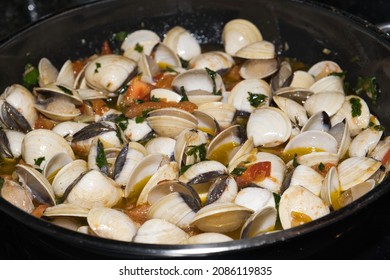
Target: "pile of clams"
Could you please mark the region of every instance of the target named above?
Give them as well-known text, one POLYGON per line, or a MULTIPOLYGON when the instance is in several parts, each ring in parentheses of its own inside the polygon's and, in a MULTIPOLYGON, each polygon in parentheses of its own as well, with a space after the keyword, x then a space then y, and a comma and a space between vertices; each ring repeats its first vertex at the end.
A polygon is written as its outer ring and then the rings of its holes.
POLYGON ((192 244, 222 242, 238 239, 255 237, 311 222, 341 208, 358 199, 378 185, 389 170, 390 140, 383 135, 383 128, 362 97, 344 90, 343 69, 334 61, 320 61, 301 69, 290 60, 279 56, 273 43, 265 40, 257 27, 246 19, 235 19, 225 24, 222 34, 223 47, 205 53, 193 34, 177 25, 161 37, 152 30, 143 29, 129 33, 121 43, 119 52, 112 52, 108 40, 104 45, 102 52, 83 59, 66 61, 59 70, 48 58, 42 58, 36 68, 38 79, 31 87, 15 84, 6 88, 0 97, 0 151, 1 197, 20 209, 60 226, 94 236, 130 242, 165 244, 192 244))

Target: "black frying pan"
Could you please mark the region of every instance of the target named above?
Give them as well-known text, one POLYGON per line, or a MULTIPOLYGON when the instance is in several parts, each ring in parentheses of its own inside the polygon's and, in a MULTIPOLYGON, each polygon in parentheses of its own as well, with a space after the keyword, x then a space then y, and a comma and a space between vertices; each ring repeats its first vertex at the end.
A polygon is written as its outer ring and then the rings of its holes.
MULTIPOLYGON (((0 47, 0 90, 13 83, 20 83, 24 67, 28 62, 36 65, 41 57, 46 56, 59 68, 67 58, 75 59, 82 56, 91 54, 99 49, 103 40, 110 38, 114 32, 131 31, 142 28, 152 29, 161 35, 175 25, 181 25, 195 34, 198 40, 205 44, 221 44, 221 29, 226 22, 235 18, 246 18, 257 25, 266 39, 275 43, 282 56, 295 57, 310 65, 322 59, 336 60, 344 69, 348 69, 348 80, 353 84, 358 76, 376 76, 381 92, 376 107, 367 100, 372 112, 377 115, 385 127, 390 127, 389 105, 390 100, 387 94, 390 90, 390 38, 375 27, 352 16, 330 8, 304 1, 274 1, 270 0, 244 1, 209 0, 205 1, 173 0, 118 0, 116 1, 103 1, 76 8, 42 21, 12 37, 0 47), (332 51, 327 56, 323 52, 324 48, 332 51), (283 51, 283 46, 287 43, 289 47, 287 51, 283 51)), ((54 248, 60 247, 72 254, 72 251, 85 251, 98 257, 113 258, 216 257, 223 258, 294 258, 298 251, 309 252, 325 247, 339 236, 366 219, 372 214, 372 205, 387 193, 390 188, 389 178, 364 197, 344 208, 327 216, 308 224, 287 230, 247 240, 239 240, 227 243, 190 246, 148 245, 115 241, 97 238, 69 231, 33 217, 14 207, 0 198, 0 209, 18 222, 22 224, 27 236, 38 242, 43 242, 54 248)))

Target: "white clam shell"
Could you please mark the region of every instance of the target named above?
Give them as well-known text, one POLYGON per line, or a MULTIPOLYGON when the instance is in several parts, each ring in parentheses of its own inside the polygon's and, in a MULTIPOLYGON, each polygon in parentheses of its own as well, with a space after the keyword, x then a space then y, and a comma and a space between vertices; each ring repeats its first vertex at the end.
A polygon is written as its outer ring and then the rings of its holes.
POLYGON ((179 177, 179 181, 184 182, 182 183, 187 183, 196 178, 200 175, 203 174, 211 172, 215 172, 222 175, 227 173, 227 170, 225 166, 221 163, 217 161, 211 160, 207 161, 202 161, 197 163, 193 165, 189 168, 179 177))
POLYGON ((132 119, 128 119, 127 127, 126 128, 123 132, 126 138, 130 141, 135 141, 133 142, 139 141, 145 138, 152 130, 152 129, 148 124, 147 122, 142 122, 138 123, 134 120, 132 119))
POLYGON ((218 123, 221 129, 227 128, 227 127, 231 125, 236 111, 235 107, 233 105, 221 102, 209 102, 211 103, 206 103, 199 106, 198 109, 200 111, 206 113, 215 118, 215 119, 218 123))
POLYGON ((362 131, 357 135, 353 138, 349 146, 348 153, 350 157, 356 156, 360 157, 364 157, 371 153, 377 145, 381 138, 383 134, 383 130, 378 130, 372 127, 371 127, 362 131))
POLYGON ((39 77, 39 81, 38 82, 41 87, 54 82, 56 81, 59 73, 57 68, 52 64, 50 60, 44 57, 42 58, 41 58, 38 64, 39 77))
POLYGON ((317 93, 329 91, 335 91, 339 92, 344 93, 343 81, 340 77, 336 76, 328 76, 316 81, 315 83, 310 86, 309 90, 310 90, 316 94, 317 93))
POLYGON ((180 26, 175 26, 168 31, 165 36, 163 43, 165 44, 178 54, 178 56, 185 60, 190 60, 195 57, 199 55, 201 51, 200 45, 195 38, 189 31, 180 26))
POLYGON ((313 95, 308 98, 305 103, 304 106, 309 116, 311 116, 319 112, 325 111, 331 118, 341 108, 344 103, 344 95, 342 92, 334 91, 325 91, 313 95))
POLYGON ((133 241, 139 243, 164 244, 178 244, 185 243, 188 237, 188 234, 177 226, 162 219, 150 219, 145 222, 138 230, 136 235, 133 241))
POLYGON ((254 59, 246 60, 240 68, 239 72, 241 77, 244 79, 262 79, 268 77, 278 71, 279 64, 277 59, 271 59, 273 58, 269 59, 254 59))
POLYGON ((131 242, 133 238, 137 232, 137 227, 135 223, 125 214, 120 211, 113 209, 100 207, 98 208, 94 208, 89 211, 87 219, 89 227, 93 230, 94 233, 100 237, 117 240, 131 242))
POLYGON ((264 102, 260 104, 257 108, 260 108, 264 106, 268 106, 270 104, 271 94, 271 89, 268 83, 263 80, 259 79, 248 79, 241 81, 234 86, 230 93, 228 97, 228 103, 234 106, 238 111, 242 111, 252 113, 257 107, 252 106, 248 98, 250 98, 249 92, 253 94, 261 94, 267 96, 264 102))
POLYGON ((254 24, 247 20, 243 19, 234 19, 225 24, 222 33, 222 38, 224 46, 225 52, 229 54, 234 56, 237 51, 243 47, 252 43, 259 41, 263 39, 262 35, 259 30, 254 24))
POLYGON ((235 63, 233 58, 228 54, 224 52, 220 51, 213 51, 209 52, 206 52, 199 55, 191 59, 189 63, 189 67, 195 69, 205 69, 206 67, 214 71, 218 71, 228 69, 232 67, 235 63))
POLYGON ((300 148, 309 148, 315 151, 321 151, 321 152, 325 151, 331 153, 337 153, 338 149, 338 145, 337 141, 333 136, 328 133, 322 131, 316 130, 310 130, 301 133, 296 136, 291 140, 287 144, 284 149, 284 152, 288 152, 293 151, 300 148))
POLYGON ((298 70, 293 73, 293 77, 291 82, 289 86, 295 88, 299 88, 308 89, 310 88, 313 83, 314 85, 315 80, 312 75, 305 71, 299 70, 298 70))
POLYGON ((350 157, 341 162, 338 166, 338 171, 341 188, 342 191, 345 191, 354 186, 365 181, 371 177, 381 166, 381 162, 375 160, 371 158, 365 157, 350 157))
POLYGON ((86 208, 76 205, 68 203, 63 203, 57 205, 46 208, 43 214, 43 216, 50 217, 58 217, 62 216, 67 217, 81 217, 85 218, 87 217, 90 210, 86 208))
POLYGON ((154 88, 156 89, 152 89, 150 93, 151 97, 158 98, 162 100, 164 100, 168 102, 180 102, 182 98, 182 96, 175 92, 171 90, 162 88, 154 88))
POLYGON ((247 187, 242 189, 238 192, 234 202, 235 203, 253 210, 255 212, 261 211, 264 207, 270 206, 275 207, 275 201, 273 195, 271 191, 266 189, 255 187, 247 187))
POLYGON ((253 139, 254 146, 274 147, 279 145, 287 141, 290 137, 292 128, 291 123, 288 117, 284 112, 279 109, 270 107, 256 109, 250 116, 248 120, 247 127, 247 132, 248 138, 252 137, 253 139))
POLYGON ((22 150, 22 144, 25 134, 21 132, 8 129, 3 129, 4 133, 5 133, 9 143, 9 147, 12 154, 14 158, 17 158, 21 156, 22 150))
POLYGON ((276 56, 275 47, 273 43, 263 40, 255 42, 254 42, 245 46, 244 46, 235 53, 235 56, 242 58, 249 59, 271 59, 275 57, 276 56))
POLYGON ((56 82, 67 85, 67 86, 72 87, 73 87, 74 83, 75 83, 74 70, 71 60, 67 60, 63 65, 60 70, 57 77, 56 82))
POLYGON ((169 157, 170 158, 172 157, 174 153, 174 149, 176 144, 176 140, 168 137, 157 137, 148 141, 145 145, 146 150, 148 154, 157 153, 161 153, 169 157))
POLYGON ((224 234, 218 233, 208 232, 210 233, 202 233, 189 237, 185 244, 211 244, 216 243, 233 241, 234 240, 230 237, 224 234))
POLYGON ((70 192, 66 200, 68 202, 83 207, 90 209, 97 207, 111 207, 118 203, 122 196, 122 191, 117 183, 102 173, 96 170, 90 170, 80 179, 70 192))
POLYGON ((300 164, 295 169, 293 173, 291 178, 290 185, 291 186, 295 185, 304 187, 310 191, 314 194, 318 196, 320 195, 322 185, 324 178, 324 177, 313 169, 313 168, 300 164))
POLYGON ((241 231, 240 238, 250 238, 255 237, 274 230, 277 219, 278 214, 277 209, 273 206, 267 206, 259 211, 252 214, 247 220, 243 226, 241 231))
POLYGON ((125 52, 129 50, 134 50, 137 44, 141 45, 143 48, 143 52, 149 56, 153 48, 156 44, 160 42, 160 37, 153 31, 144 29, 140 29, 133 32, 127 35, 121 46, 121 49, 125 52))
POLYGON ((32 201, 33 198, 31 194, 27 189, 22 187, 22 186, 15 182, 10 180, 4 180, 3 187, 2 185, 1 192, 1 197, 13 205, 24 211, 28 213, 30 213, 35 209, 34 205, 32 201))
POLYGON ((334 61, 324 60, 326 61, 322 61, 318 62, 311 66, 308 72, 311 75, 317 80, 327 76, 332 73, 338 73, 342 72, 342 70, 339 65, 335 62, 334 61))
MULTIPOLYGON (((305 188, 300 186, 291 186, 285 191, 281 197, 279 205, 279 215, 280 219, 283 229, 287 229, 295 226, 294 222, 294 218, 292 214, 293 211, 299 213, 301 213, 307 216, 312 220, 314 220, 324 216, 330 213, 329 207, 323 202, 323 200, 305 188)), ((301 222, 298 220, 297 225, 301 222)))
POLYGON ((281 110, 284 111, 292 122, 301 127, 302 127, 307 123, 308 119, 305 108, 300 104, 291 99, 279 96, 274 96, 273 99, 274 101, 281 110))

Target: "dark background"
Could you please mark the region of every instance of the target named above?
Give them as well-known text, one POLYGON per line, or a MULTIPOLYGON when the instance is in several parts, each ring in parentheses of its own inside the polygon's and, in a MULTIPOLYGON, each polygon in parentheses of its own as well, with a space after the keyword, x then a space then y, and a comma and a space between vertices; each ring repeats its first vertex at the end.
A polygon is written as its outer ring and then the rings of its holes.
MULTIPOLYGON (((390 259, 390 213, 389 209, 390 201, 390 193, 377 201, 372 210, 374 215, 336 241, 329 247, 310 256, 305 255, 304 258, 319 259, 390 259)), ((48 0, 44 1, 34 0, 1 0, 0 5, 0 42, 15 34, 21 29, 41 19, 75 6, 94 1, 78 0, 48 0)), ((10 218, 0 212, 0 259, 33 259, 94 258, 95 256, 84 253, 76 253, 72 255, 64 254, 61 249, 55 250, 36 244, 24 235, 32 233, 22 226, 17 224, 10 218)), ((325 0, 320 2, 348 12, 374 24, 379 24, 390 21, 390 1, 386 0, 325 0)))

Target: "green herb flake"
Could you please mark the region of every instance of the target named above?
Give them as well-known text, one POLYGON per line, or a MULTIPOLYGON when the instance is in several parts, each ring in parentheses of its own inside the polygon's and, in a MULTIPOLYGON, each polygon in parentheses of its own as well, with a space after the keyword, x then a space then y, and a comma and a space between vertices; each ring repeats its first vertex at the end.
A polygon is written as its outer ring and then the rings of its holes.
POLYGON ((169 72, 178 74, 179 72, 172 68, 173 67, 167 66, 161 71, 164 72, 169 72))
POLYGON ((334 76, 339 77, 343 79, 346 77, 346 71, 341 71, 343 72, 333 72, 328 75, 329 76, 334 76))
POLYGON ((247 99, 251 105, 252 106, 256 108, 258 107, 265 102, 268 97, 266 95, 262 94, 258 94, 250 92, 248 92, 248 96, 249 95, 247 99))
POLYGON ((281 195, 276 193, 273 193, 273 195, 275 203, 275 208, 278 209, 279 209, 279 204, 281 199, 281 195))
POLYGON ((160 98, 153 96, 152 96, 150 100, 150 101, 155 102, 159 102, 162 100, 160 98))
POLYGON ((127 129, 128 123, 128 118, 123 114, 122 114, 117 117, 116 117, 114 121, 123 131, 127 129))
POLYGON ((144 100, 138 99, 134 99, 134 103, 137 104, 141 104, 145 102, 144 100))
POLYGON ((184 174, 193 164, 188 164, 190 165, 182 165, 180 169, 180 175, 184 174))
POLYGON ((231 175, 237 176, 241 176, 246 170, 248 168, 242 167, 236 167, 236 169, 235 167, 231 173, 231 175))
POLYGON ((205 69, 207 73, 211 79, 213 84, 213 92, 211 92, 215 95, 222 95, 221 89, 217 91, 216 82, 217 73, 214 71, 206 67, 205 69))
POLYGON ((146 110, 142 112, 142 116, 139 116, 135 118, 135 122, 138 123, 136 124, 144 122, 147 117, 147 114, 152 110, 146 110))
POLYGON ((372 127, 374 128, 373 129, 377 130, 378 131, 384 131, 385 129, 386 128, 382 125, 376 125, 372 127))
POLYGON ((44 155, 43 157, 40 157, 36 159, 34 159, 34 165, 39 166, 40 166, 45 159, 44 155))
POLYGON ((356 88, 353 90, 357 93, 356 94, 360 95, 364 93, 372 100, 373 104, 377 104, 378 90, 375 77, 358 77, 356 88))
POLYGON ((186 93, 186 91, 183 85, 182 87, 181 85, 180 90, 180 94, 182 97, 180 101, 180 102, 185 101, 189 101, 188 97, 186 93))
POLYGON ((97 145, 97 152, 96 161, 96 165, 101 169, 105 166, 109 165, 108 164, 105 153, 103 144, 102 143, 100 140, 98 140, 97 145))
POLYGON ((3 186, 5 181, 4 178, 0 177, 0 190, 1 190, 3 186))
POLYGON ((137 43, 135 47, 134 46, 134 50, 140 53, 142 53, 144 49, 142 45, 138 43, 137 43))
POLYGON ((351 98, 349 101, 351 105, 351 111, 352 117, 357 117, 361 116, 361 108, 362 106, 359 98, 351 98))
POLYGON ((318 166, 318 168, 322 173, 325 169, 325 166, 321 161, 318 166))
POLYGON ((97 63, 99 62, 95 63, 95 68, 94 73, 98 73, 99 72, 99 68, 101 68, 101 63, 97 63))
POLYGON ((39 73, 38 69, 31 64, 27 64, 25 67, 25 70, 23 74, 23 85, 26 87, 32 87, 37 85, 38 83, 39 77, 39 73))
POLYGON ((73 96, 73 92, 68 88, 64 86, 60 85, 57 85, 58 88, 66 94, 73 96))
POLYGON ((196 161, 197 160, 202 161, 206 159, 206 143, 202 143, 202 144, 195 146, 196 145, 192 146, 193 145, 188 146, 188 150, 186 151, 186 155, 189 156, 194 156, 196 161))
POLYGON ((179 57, 181 64, 182 67, 186 69, 186 67, 187 69, 189 65, 189 61, 184 59, 180 57, 179 57))
POLYGON ((298 161, 297 157, 298 159, 298 155, 299 154, 295 153, 293 159, 293 166, 294 168, 298 166, 299 165, 298 161))
POLYGON ((114 38, 114 39, 120 43, 122 43, 126 38, 128 34, 128 32, 124 31, 120 31, 122 32, 115 33, 114 38))

